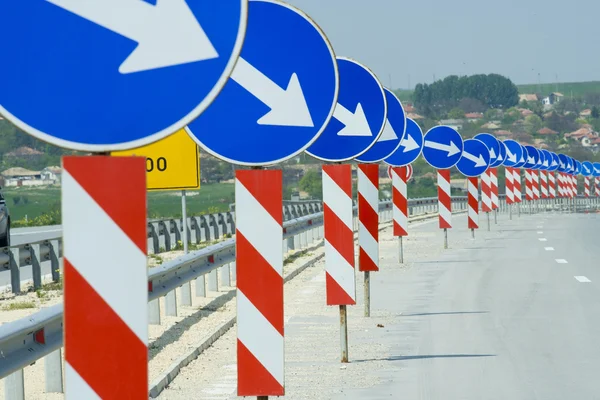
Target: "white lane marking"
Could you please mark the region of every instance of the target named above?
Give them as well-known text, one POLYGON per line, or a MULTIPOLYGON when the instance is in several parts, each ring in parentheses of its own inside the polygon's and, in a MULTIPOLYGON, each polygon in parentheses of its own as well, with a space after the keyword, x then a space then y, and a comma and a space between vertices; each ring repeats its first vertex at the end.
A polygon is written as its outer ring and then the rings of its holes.
POLYGON ((563 259, 556 259, 555 261, 560 264, 567 264, 568 262, 567 260, 563 259))
POLYGON ((575 276, 575 279, 582 283, 588 283, 592 281, 587 278, 588 277, 582 276, 575 276))
POLYGON ((554 248, 552 247, 545 247, 544 249, 547 251, 554 251, 554 248))
POLYGON ((548 241, 547 240, 546 238, 539 238, 539 241, 544 242, 548 241))
POLYGON ((543 231, 538 231, 537 234, 543 234, 543 231))

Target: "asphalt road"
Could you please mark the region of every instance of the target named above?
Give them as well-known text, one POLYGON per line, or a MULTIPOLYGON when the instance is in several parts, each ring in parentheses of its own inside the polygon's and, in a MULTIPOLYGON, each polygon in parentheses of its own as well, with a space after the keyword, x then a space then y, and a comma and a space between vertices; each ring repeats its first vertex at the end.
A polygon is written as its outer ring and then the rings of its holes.
POLYGON ((499 222, 497 233, 477 232, 478 239, 463 248, 451 249, 434 262, 417 263, 404 273, 399 274, 384 266, 373 284, 373 308, 401 316, 396 324, 389 325, 373 341, 383 340, 391 344, 393 351, 380 357, 384 362, 384 368, 373 372, 373 379, 378 378, 385 382, 367 390, 353 390, 347 387, 340 399, 359 398, 454 399, 542 400, 585 399, 599 398, 600 394, 596 380, 596 368, 600 361, 600 348, 598 342, 600 303, 597 286, 600 282, 599 264, 600 248, 597 244, 597 232, 600 221, 598 214, 580 215, 540 215, 499 222))

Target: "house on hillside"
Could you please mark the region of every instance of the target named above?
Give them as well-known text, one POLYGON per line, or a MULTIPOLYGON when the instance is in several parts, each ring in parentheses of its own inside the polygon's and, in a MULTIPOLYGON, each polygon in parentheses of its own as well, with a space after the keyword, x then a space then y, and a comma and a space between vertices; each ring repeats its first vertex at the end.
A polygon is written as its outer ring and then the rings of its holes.
POLYGON ((464 120, 458 119, 446 119, 444 120, 440 120, 440 125, 442 125, 447 126, 459 131, 463 128, 464 120))
POLYGON ((558 132, 546 127, 543 128, 537 131, 537 134, 544 136, 549 136, 558 135, 558 132))
POLYGON ((564 97, 563 93, 556 92, 552 93, 543 99, 542 100, 543 105, 547 106, 551 106, 559 102, 564 98, 564 97))
POLYGON ((412 103, 403 103, 402 105, 405 113, 413 113, 415 112, 415 108, 412 103))
POLYGON ((32 171, 24 168, 18 167, 14 167, 6 170, 1 173, 4 179, 6 187, 36 186, 43 186, 44 182, 42 179, 40 171, 32 171))
POLYGON ((494 135, 501 137, 504 139, 512 139, 514 136, 513 132, 512 132, 505 130, 499 130, 495 132, 494 131, 494 135))
POLYGON ((522 117, 526 117, 534 114, 533 111, 532 111, 528 109, 518 109, 520 112, 522 117))
POLYGON ((62 174, 62 168, 58 166, 51 166, 43 169, 40 174, 43 181, 45 181, 53 183, 53 184, 60 183, 62 174))
POLYGON ((540 100, 536 94, 520 94, 519 97, 519 102, 525 101, 528 102, 536 102, 540 100))
POLYGON ((592 127, 583 127, 573 132, 565 134, 565 138, 573 140, 579 141, 583 147, 592 147, 594 140, 598 138, 598 133, 593 131, 592 127))
POLYGON ((592 112, 592 110, 590 109, 586 109, 582 111, 581 111, 579 115, 583 118, 589 118, 591 116, 592 112))
POLYGON ((467 113, 466 115, 465 113, 465 118, 470 122, 476 122, 482 120, 484 117, 485 116, 481 113, 467 113))
POLYGON ((500 129, 501 126, 493 122, 489 122, 481 126, 482 129, 490 130, 496 130, 500 129))
POLYGON ((413 120, 417 120, 424 119, 424 117, 418 114, 414 113, 409 113, 408 112, 407 117, 413 120))

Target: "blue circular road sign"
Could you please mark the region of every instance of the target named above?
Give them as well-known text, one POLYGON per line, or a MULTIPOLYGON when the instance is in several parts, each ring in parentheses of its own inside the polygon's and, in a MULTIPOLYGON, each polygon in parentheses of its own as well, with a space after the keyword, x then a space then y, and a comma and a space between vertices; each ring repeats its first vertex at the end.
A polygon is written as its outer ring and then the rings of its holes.
POLYGON ((340 87, 337 105, 333 117, 322 134, 306 151, 311 156, 325 161, 336 162, 346 161, 360 156, 366 152, 376 143, 383 131, 387 116, 387 104, 385 92, 375 74, 366 67, 355 61, 345 58, 337 57, 340 77, 340 87))
POLYGON ((549 165, 549 160, 547 160, 546 155, 542 149, 538 149, 538 151, 540 158, 537 166, 539 170, 547 170, 547 169, 549 165))
POLYGON ((552 152, 550 153, 552 158, 552 159, 550 163, 549 171, 555 171, 559 168, 560 164, 560 161, 557 153, 552 152))
POLYGON ((600 177, 600 163, 596 162, 597 163, 593 163, 594 170, 593 175, 595 177, 600 177))
POLYGON ((399 148, 391 155, 384 160, 388 164, 397 167, 405 166, 410 164, 414 161, 421 155, 423 147, 423 134, 421 129, 417 123, 411 119, 407 118, 406 135, 399 148))
POLYGON ((525 146, 527 152, 526 157, 525 155, 527 161, 526 162, 524 166, 524 168, 529 169, 538 169, 537 165, 538 165, 540 160, 540 156, 539 152, 535 147, 531 146, 525 146))
POLYGON ((243 50, 231 78, 210 108, 188 126, 187 131, 194 140, 211 154, 230 163, 252 166, 275 164, 286 160, 304 151, 324 130, 333 115, 338 93, 338 77, 337 62, 332 48, 324 34, 314 22, 302 12, 291 6, 277 2, 259 0, 250 2, 250 18, 243 50))
POLYGON ((424 136, 423 156, 430 165, 437 169, 447 169, 452 167, 458 163, 462 155, 463 147, 463 141, 459 133, 451 127, 445 126, 436 126, 428 131, 424 136))
POLYGON ((492 135, 488 133, 481 133, 474 136, 474 138, 483 142, 488 148, 490 152, 491 162, 489 167, 496 167, 500 165, 504 161, 501 155, 501 143, 492 135))
POLYGON ((544 163, 543 165, 545 170, 546 170, 550 171, 552 166, 553 160, 552 154, 550 151, 546 150, 540 150, 544 157, 544 163))
POLYGON ((504 165, 508 167, 516 167, 523 158, 523 148, 519 143, 511 139, 507 139, 503 143, 506 148, 507 152, 507 156, 505 162, 504 160, 504 165))
POLYGON ((594 167, 592 163, 588 161, 585 161, 581 163, 582 165, 582 175, 586 177, 589 177, 593 175, 594 173, 594 167))
POLYGON ((376 143, 365 153, 355 159, 364 163, 371 163, 378 162, 383 160, 392 154, 400 147, 401 143, 405 137, 406 129, 406 118, 404 110, 400 101, 397 97, 391 90, 384 88, 386 94, 387 108, 387 120, 383 132, 376 143))
POLYGON ((461 159, 458 162, 456 166, 459 171, 464 175, 468 177, 475 177, 479 176, 489 168, 491 159, 490 156, 490 152, 486 145, 481 141, 476 139, 469 139, 464 141, 464 146, 461 159))
POLYGON ((575 162, 575 168, 574 173, 577 175, 581 175, 583 171, 582 170, 582 163, 580 161, 576 160, 574 160, 575 162))
POLYGON ((568 158, 566 155, 562 154, 558 154, 559 160, 559 166, 558 171, 563 172, 567 172, 568 166, 568 158))
POLYGON ((3 1, 0 6, 3 21, 0 25, 0 37, 11 38, 3 43, 3 51, 10 56, 10 62, 0 62, 0 78, 3 82, 0 94, 0 113, 24 131, 42 140, 64 148, 86 151, 110 151, 140 147, 170 135, 190 123, 208 107, 218 95, 233 70, 242 48, 246 29, 248 0, 146 1, 75 1, 50 0, 46 1, 3 1))

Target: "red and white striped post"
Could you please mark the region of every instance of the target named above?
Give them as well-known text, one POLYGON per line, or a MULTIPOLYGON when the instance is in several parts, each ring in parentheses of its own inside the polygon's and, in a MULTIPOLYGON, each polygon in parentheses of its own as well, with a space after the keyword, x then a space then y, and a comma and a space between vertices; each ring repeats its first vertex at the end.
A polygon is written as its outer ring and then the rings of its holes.
POLYGON ((353 223, 352 186, 352 174, 351 165, 323 165, 323 197, 326 275, 326 289, 327 305, 338 305, 340 309, 341 339, 341 362, 348 363, 347 316, 347 305, 356 305, 356 291, 354 261, 355 263, 353 223))
POLYGON ((557 194, 556 187, 556 182, 555 173, 553 172, 549 172, 548 175, 549 196, 550 199, 555 199, 557 194))
POLYGON ((451 176, 449 168, 444 170, 438 170, 438 200, 439 222, 439 227, 444 230, 444 248, 447 249, 448 245, 447 229, 451 229, 452 220, 451 215, 452 210, 451 193, 451 176))
POLYGON ((578 176, 576 175, 572 175, 571 177, 573 184, 573 191, 574 197, 577 197, 578 195, 578 176))
POLYGON ((526 191, 526 199, 529 203, 530 215, 533 211, 532 210, 532 202, 534 198, 533 186, 533 182, 532 171, 529 169, 525 169, 526 191))
POLYGON ((497 223, 497 217, 499 205, 499 188, 498 183, 497 168, 491 168, 489 170, 491 186, 492 210, 494 210, 494 219, 496 225, 497 223))
POLYGON ((358 204, 359 230, 358 234, 359 248, 359 271, 364 272, 364 284, 365 306, 364 313, 366 317, 370 317, 370 272, 374 272, 379 271, 379 216, 378 212, 379 204, 379 164, 358 164, 358 204))
POLYGON ((548 191, 548 178, 547 171, 546 171, 541 170, 540 173, 541 194, 541 199, 547 199, 549 194, 548 191))
POLYGON ((281 245, 283 241, 282 184, 282 170, 269 170, 253 169, 236 171, 235 193, 236 213, 237 322, 237 328, 238 396, 281 396, 285 395, 284 384, 284 309, 283 250, 281 245))
POLYGON ((492 194, 491 173, 489 169, 481 175, 481 184, 482 188, 481 192, 482 198, 482 212, 485 212, 487 215, 487 227, 490 232, 490 213, 493 210, 492 205, 492 194))
POLYGON ((513 180, 514 187, 515 201, 518 205, 518 216, 520 217, 522 198, 522 191, 521 174, 521 170, 518 168, 513 168, 513 174, 514 182, 513 180))
POLYGON ((590 178, 586 176, 584 179, 584 193, 586 198, 589 198, 591 193, 590 192, 590 178))
POLYGON ((475 236, 475 229, 479 228, 479 177, 469 177, 468 180, 468 228, 471 229, 472 237, 473 239, 475 236))
MULTIPOLYGON (((531 171, 532 177, 532 181, 533 199, 536 201, 540 199, 540 188, 539 171, 537 170, 533 170, 531 171)), ((537 201, 536 203, 536 210, 537 208, 537 201)))
POLYGON ((505 180, 506 202, 509 209, 509 219, 512 220, 512 206, 515 202, 514 185, 514 180, 513 169, 509 167, 505 167, 505 180))
POLYGON ((557 175, 557 189, 559 198, 561 198, 561 199, 565 197, 564 180, 564 177, 562 172, 558 172, 557 175))
POLYGON ((392 189, 393 211, 393 234, 399 238, 399 262, 403 264, 403 243, 402 239, 404 236, 408 236, 408 209, 407 186, 407 182, 408 174, 407 167, 394 167, 392 170, 392 189))
POLYGON ((600 177, 595 177, 595 193, 596 197, 600 197, 600 177))
POLYGON ((62 205, 64 248, 64 332, 66 369, 66 398, 74 400, 85 399, 148 399, 148 309, 146 190, 146 174, 145 157, 129 157, 88 156, 86 157, 63 157, 62 205))

